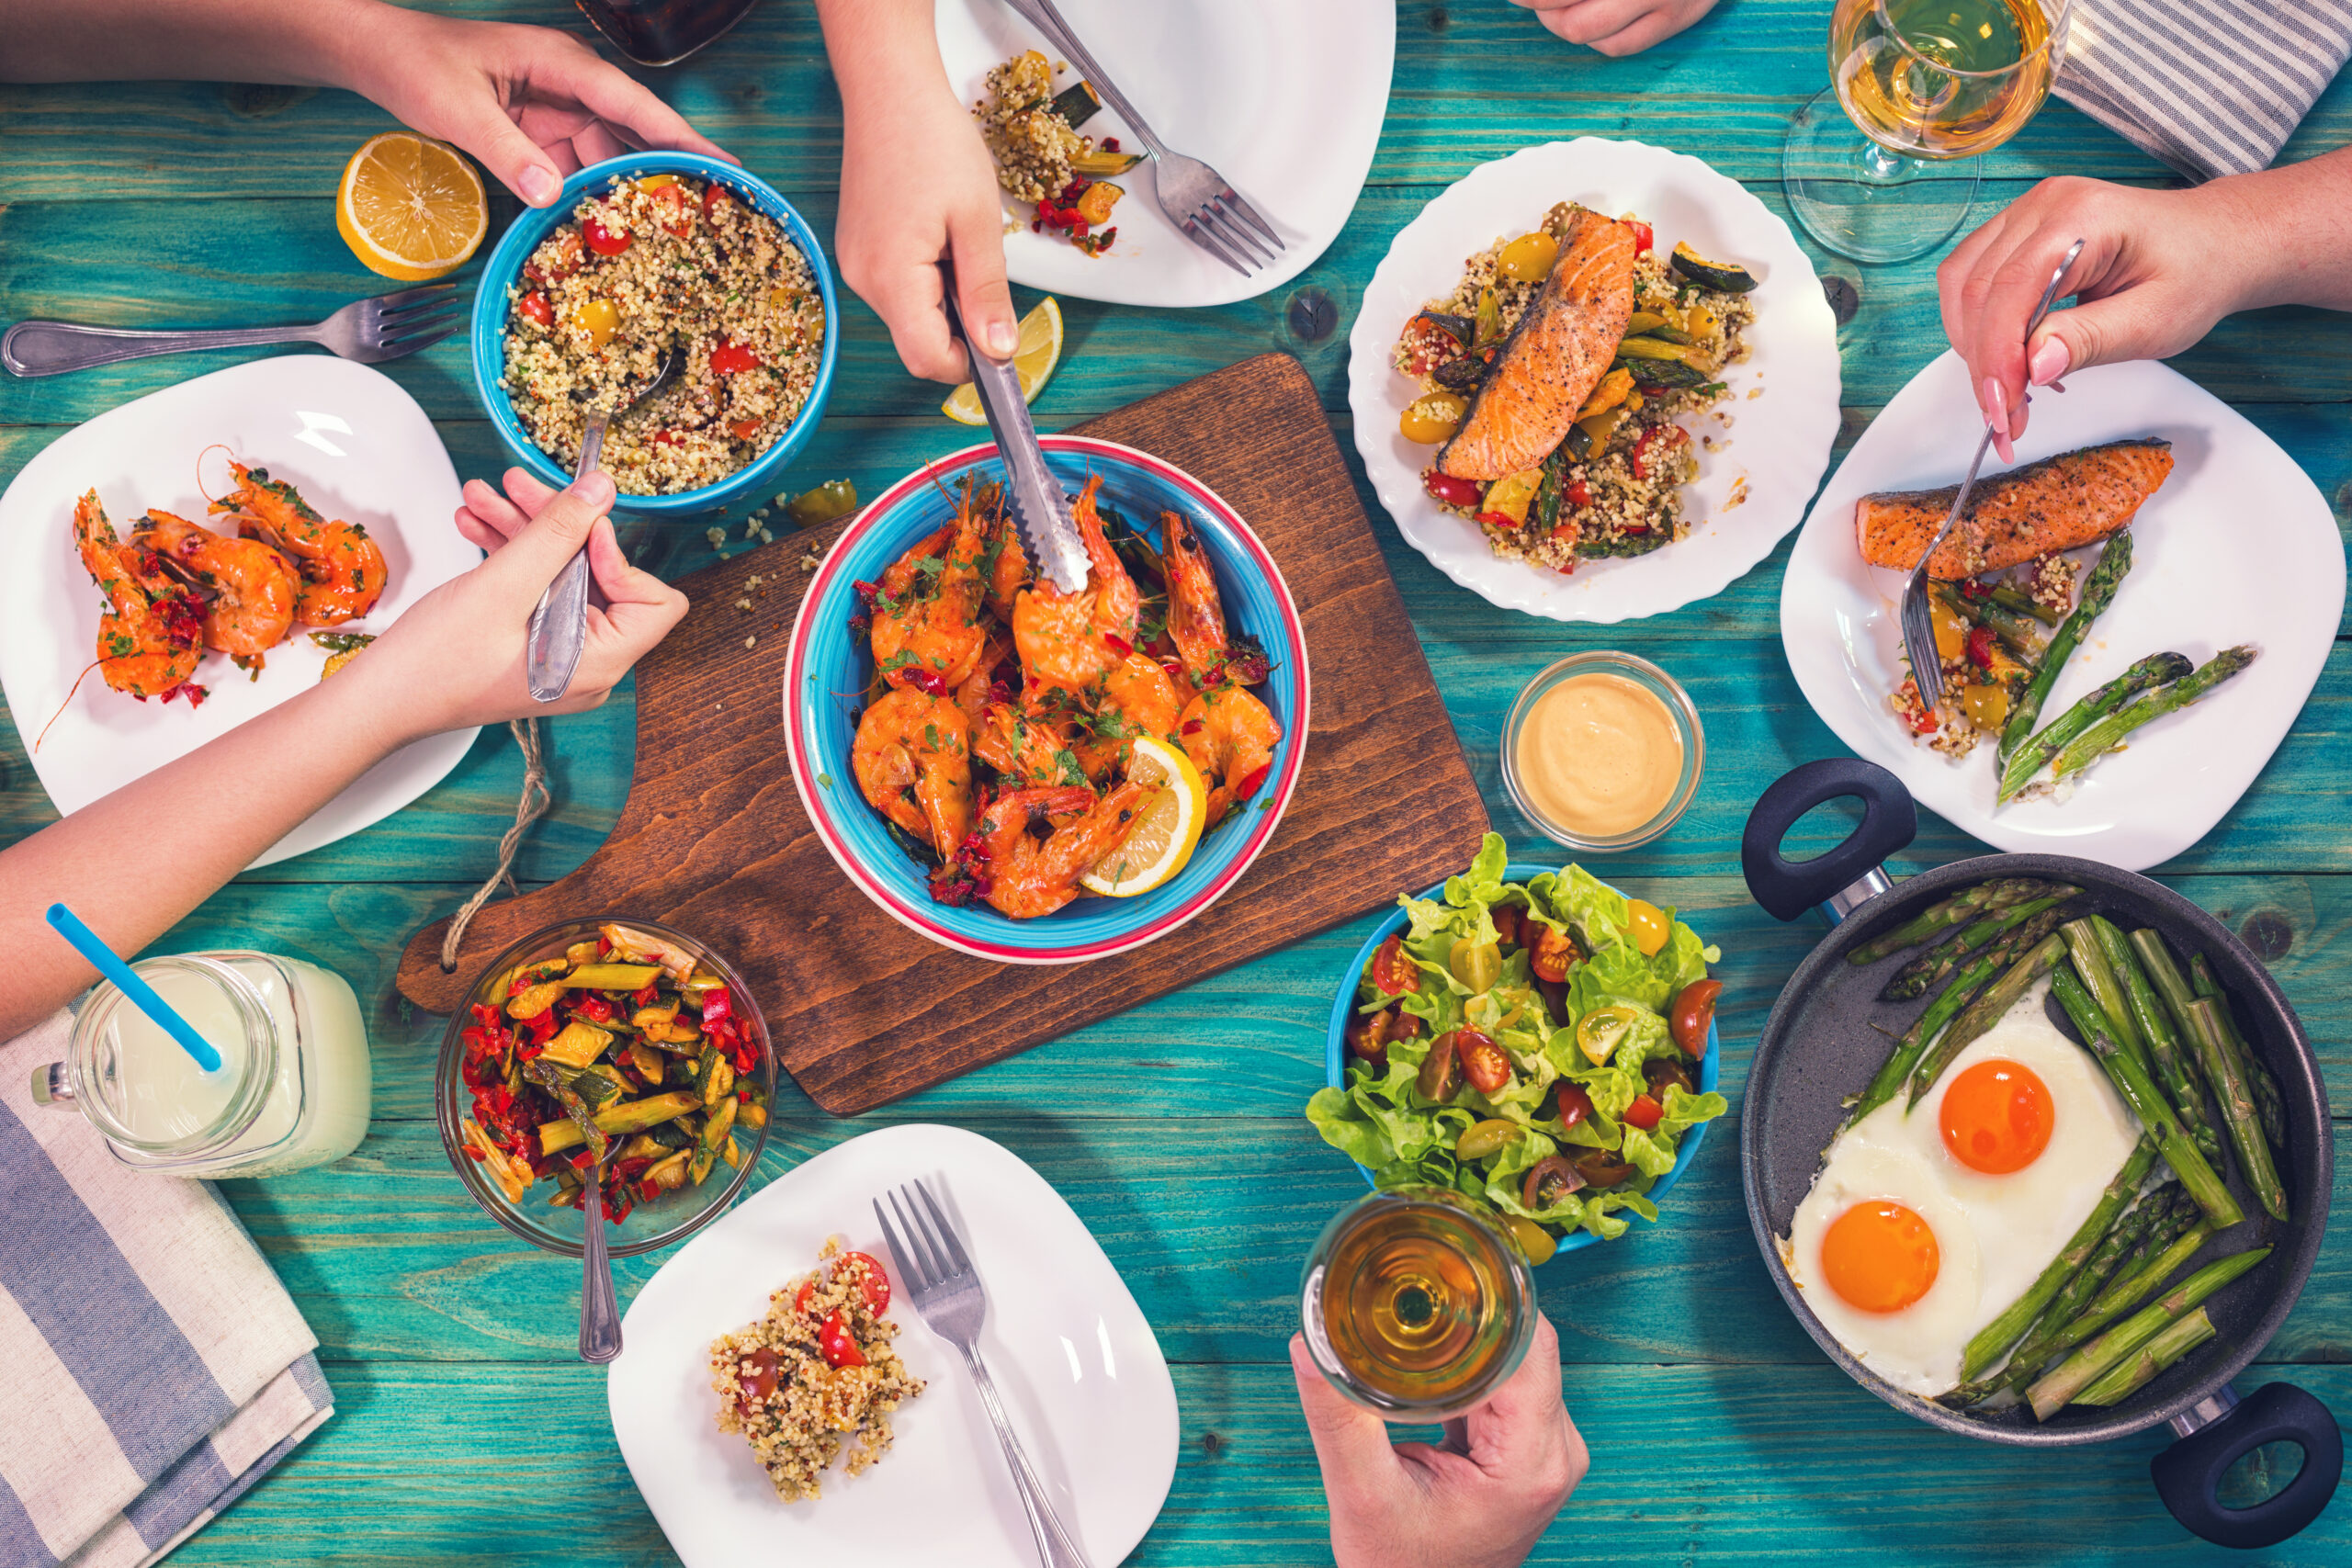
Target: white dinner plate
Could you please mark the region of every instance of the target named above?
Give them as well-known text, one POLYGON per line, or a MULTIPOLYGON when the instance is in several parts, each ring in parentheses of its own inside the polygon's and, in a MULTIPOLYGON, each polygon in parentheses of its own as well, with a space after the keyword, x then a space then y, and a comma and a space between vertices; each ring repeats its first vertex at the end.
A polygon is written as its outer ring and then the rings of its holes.
MULTIPOLYGON (((72 515, 77 498, 94 486, 119 536, 151 507, 204 522, 207 492, 222 494, 231 481, 221 445, 241 460, 294 483, 307 502, 328 516, 364 525, 385 551, 390 583, 371 614, 344 629, 379 632, 432 589, 479 564, 482 553, 458 535, 452 521, 462 497, 451 462, 427 415, 403 389, 378 370, 327 355, 294 355, 259 360, 194 378, 99 414, 60 437, 28 463, 0 498, 0 550, 28 569, 0 575, 0 685, 40 784, 59 811, 68 814, 202 745, 318 682, 326 656, 299 627, 252 681, 222 653, 206 652, 195 681, 210 691, 202 706, 138 700, 108 689, 96 671, 66 698, 92 658, 103 604, 73 544, 72 515)), ((418 797, 454 768, 479 731, 468 729, 425 739, 391 754, 254 861, 260 866, 318 848, 370 825, 418 797)))
POLYGON ((1558 620, 1605 623, 1661 614, 1714 594, 1759 562, 1800 520, 1826 467, 1839 422, 1840 370, 1835 323, 1815 273, 1785 225, 1746 188, 1698 159, 1640 142, 1585 137, 1531 147, 1478 167, 1437 197, 1397 234, 1364 293, 1350 339, 1349 395, 1356 443, 1374 489, 1404 536, 1446 576, 1498 605, 1558 620), (1681 495, 1689 536, 1645 556, 1581 561, 1573 574, 1496 557, 1477 525, 1441 508, 1421 485, 1438 449, 1405 439, 1398 418, 1420 389, 1390 363, 1395 343, 1412 314, 1455 288, 1465 260, 1498 239, 1528 231, 1560 200, 1574 200, 1610 216, 1630 213, 1652 224, 1659 252, 1685 241, 1702 255, 1741 263, 1758 277, 1748 360, 1725 370, 1726 400, 1687 424, 1698 441, 1699 477, 1681 495))
MULTIPOLYGON (((1126 191, 1113 215, 1117 239, 1105 254, 1089 258, 1060 236, 1031 232, 1032 209, 999 191, 1009 219, 1005 260, 1012 281, 1062 296, 1159 307, 1213 306, 1254 298, 1293 279, 1313 263, 1340 232, 1370 171, 1387 103, 1395 50, 1396 9, 1380 0, 1057 0, 1067 24, 1170 148, 1211 164, 1276 232, 1285 246, 1270 266, 1246 276, 1189 240, 1162 214, 1155 196, 1156 164, 1148 159, 1114 181, 1126 191)), ((1033 48, 1065 63, 1003 0, 936 0, 937 34, 949 81, 967 107, 985 101, 988 71, 1033 48)), ((1107 106, 1080 128, 1090 137, 1119 137, 1124 151, 1144 150, 1130 128, 1107 106)), ((1057 92, 1080 79, 1073 70, 1056 73, 1057 92)))
POLYGON ((2239 413, 2170 368, 2146 362, 2105 367, 2065 377, 2066 392, 2036 390, 2019 463, 2129 436, 2169 439, 2176 467, 2132 523, 2133 566, 2043 705, 2045 723, 2143 657, 2171 649, 2199 663, 2224 648, 2249 642, 2262 650, 2249 668, 2190 707, 2135 730, 2125 750, 2086 771, 2071 798, 2023 800, 1994 811, 1995 768, 1989 740, 1956 762, 1907 735, 1887 703, 1901 680, 1899 603, 1905 574, 1866 565, 1860 554, 1853 513, 1862 494, 1957 483, 1982 423, 1962 361, 1949 351, 1918 372, 1863 434, 1817 501, 1793 549, 1781 601, 1786 658, 1808 703, 1851 750, 1897 773, 1917 799, 1967 832, 2005 851, 2071 853, 2137 872, 2166 861, 2199 840, 2245 792, 2289 729, 2320 675, 2339 624, 2346 592, 2346 554, 2330 505, 2296 462, 2239 413))
POLYGON ((1175 1393, 1155 1335, 1109 1259, 1060 1195, 1015 1155, 980 1135, 948 1126, 911 1123, 863 1134, 802 1163, 691 1239, 638 1293, 624 1319, 625 1351, 609 1367, 608 1397, 614 1431, 638 1488, 688 1568, 748 1568, 759 1564, 855 1564, 863 1568, 1035 1568, 1036 1555, 1002 1453, 957 1352, 922 1325, 874 1217, 874 1198, 920 1177, 957 1225, 989 1300, 979 1349, 1057 1512, 1097 1565, 1123 1562, 1157 1517, 1173 1477, 1179 1435, 1175 1393), (719 1432, 707 1352, 714 1340, 763 1316, 771 1293, 814 1267, 826 1237, 883 1260, 891 1277, 899 1355, 927 1391, 894 1414, 894 1447, 866 1473, 852 1478, 839 1462, 823 1476, 821 1498, 783 1504, 741 1436, 719 1432))

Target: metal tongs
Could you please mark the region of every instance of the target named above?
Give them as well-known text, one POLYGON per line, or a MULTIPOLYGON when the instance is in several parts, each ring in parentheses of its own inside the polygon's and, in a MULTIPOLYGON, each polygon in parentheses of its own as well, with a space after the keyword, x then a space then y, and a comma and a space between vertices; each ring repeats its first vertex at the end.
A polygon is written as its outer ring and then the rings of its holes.
POLYGON ((1069 498, 1046 465, 1012 361, 992 359, 974 344, 960 317, 953 264, 940 262, 944 305, 951 333, 964 344, 978 397, 1006 468, 1006 502, 1034 569, 1065 592, 1082 592, 1088 581, 1089 558, 1073 516, 1069 498))

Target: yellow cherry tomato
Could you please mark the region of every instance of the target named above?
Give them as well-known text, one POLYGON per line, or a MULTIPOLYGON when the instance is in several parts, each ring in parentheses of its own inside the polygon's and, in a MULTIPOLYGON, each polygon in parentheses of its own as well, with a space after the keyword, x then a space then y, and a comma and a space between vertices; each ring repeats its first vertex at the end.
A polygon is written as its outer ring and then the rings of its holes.
POLYGON ((1969 629, 1966 620, 1940 599, 1931 601, 1930 610, 1934 641, 1939 660, 1948 662, 1958 660, 1962 656, 1969 629))
POLYGON ((1400 418, 1400 432, 1408 439, 1422 445, 1434 445, 1451 438, 1466 412, 1466 401, 1460 397, 1447 392, 1431 392, 1417 400, 1405 409, 1400 418))
POLYGON ((2010 705, 2009 694, 2006 687, 1981 683, 1964 688, 1962 698, 1962 711, 1974 728, 1988 732, 1999 729, 2007 723, 2010 705))
POLYGON ((1645 901, 1636 899, 1630 901, 1628 918, 1631 935, 1637 949, 1646 957, 1655 956, 1665 948, 1671 935, 1670 924, 1661 910, 1645 901))
POLYGON ((571 321, 573 327, 588 335, 594 346, 601 347, 613 336, 619 323, 618 310, 611 300, 601 298, 591 298, 575 306, 571 314, 571 321))
POLYGON ((678 183, 676 175, 669 174, 655 174, 639 178, 636 183, 639 190, 650 191, 678 183))
POLYGON ((1540 1267, 1550 1260, 1556 1251, 1557 1242, 1543 1226, 1521 1216, 1509 1216, 1508 1228, 1531 1266, 1540 1267))
POLYGON ((1456 941, 1450 949, 1448 965, 1455 977, 1475 993, 1484 992, 1495 985, 1500 975, 1501 957, 1498 946, 1491 942, 1476 942, 1467 937, 1456 941))
POLYGON ((1549 275, 1557 254, 1558 243, 1550 233, 1539 231, 1521 236, 1507 244, 1498 257, 1497 267, 1500 274, 1516 281, 1526 283, 1541 282, 1549 275))
POLYGON ((1630 1004, 1612 1004, 1592 1010, 1578 1021, 1576 1032, 1577 1043, 1584 1055, 1596 1066, 1606 1065, 1617 1045, 1638 1021, 1639 1013, 1630 1004))

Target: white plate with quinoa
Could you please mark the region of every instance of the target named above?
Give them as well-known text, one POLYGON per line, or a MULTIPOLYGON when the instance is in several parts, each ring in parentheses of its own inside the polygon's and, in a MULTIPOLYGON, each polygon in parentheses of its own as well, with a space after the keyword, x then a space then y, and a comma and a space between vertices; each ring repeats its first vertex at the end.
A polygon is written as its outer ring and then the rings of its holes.
POLYGON ((2203 839, 2247 790, 2290 729, 2320 676, 2335 638, 2346 592, 2345 548, 2329 502, 2290 457, 2245 418, 2172 369, 2148 362, 2101 367, 2065 378, 2065 391, 2036 390, 2027 435, 2016 444, 2019 465, 2102 443, 2145 435, 2169 440, 2176 466, 2132 522, 2132 566, 2042 707, 2045 723, 2145 655, 2173 649, 2199 664, 2224 648, 2251 643, 2261 650, 2252 666, 2192 705, 2135 730, 2126 749, 2082 774, 2071 795, 2017 800, 1996 810, 1992 744, 1954 759, 1907 731, 1889 702, 1905 677, 1898 618, 1904 574, 1867 564, 1860 554, 1854 511, 1862 495, 1956 483, 1981 421, 1961 361, 1949 351, 1919 371, 1861 435, 1813 508, 1784 575, 1781 620, 1784 652, 1806 701, 1848 747, 1898 774, 1918 802, 2000 851, 2067 852, 2138 872, 2165 862, 2203 839))
POLYGON ((859 1563, 865 1568, 1035 1568, 1035 1550, 992 1428, 956 1350, 922 1325, 874 1217, 874 1198, 920 1177, 956 1224, 989 1297, 980 1348, 1012 1421, 1058 1512, 1094 1563, 1118 1563, 1136 1548, 1159 1513, 1173 1477, 1180 1432, 1174 1389, 1155 1335, 1110 1260, 1055 1189, 1016 1156, 983 1136, 939 1124, 908 1124, 863 1134, 814 1157, 777 1179, 685 1245, 636 1295, 624 1320, 625 1351, 609 1368, 608 1398, 615 1433, 638 1488, 688 1568, 736 1568, 748 1563, 859 1563), (883 1262, 890 1277, 897 1353, 925 1391, 893 1412, 894 1442, 864 1473, 823 1472, 820 1496, 785 1504, 742 1438, 718 1430, 710 1359, 712 1342, 761 1318, 774 1292, 808 1271, 831 1236, 883 1262))
MULTIPOLYGON (((1170 0, 1146 6, 1128 0, 1058 0, 1057 10, 1170 147, 1212 164, 1279 234, 1284 245, 1272 265, 1246 277, 1186 238, 1159 209, 1150 160, 1110 180, 1125 191, 1108 219, 1117 236, 1101 255, 1083 254, 1062 232, 1032 231, 1035 205, 1000 190, 1007 217, 1006 260, 1011 280, 1061 296, 1158 307, 1216 306, 1260 296, 1295 278, 1318 258, 1342 229, 1368 176, 1387 105, 1395 49, 1396 9, 1385 0, 1170 0)), ((984 104, 989 71, 1045 41, 1001 0, 937 0, 936 30, 950 85, 968 107, 984 104)), ((1117 139, 1125 152, 1141 151, 1131 128, 1105 107, 1077 128, 1089 140, 1117 139)), ((1057 94, 1080 80, 1066 68, 1053 76, 1057 94)))
POLYGON ((1762 560, 1802 517, 1826 468, 1839 422, 1840 371, 1834 321, 1813 267, 1784 224, 1745 187, 1697 159, 1643 143, 1586 137, 1532 147, 1476 168, 1439 196, 1398 233, 1363 296, 1350 342, 1349 397, 1357 444, 1372 484, 1403 536, 1451 579, 1500 606, 1563 621, 1607 623, 1665 613, 1714 594, 1762 560), (1677 415, 1690 437, 1694 476, 1676 493, 1681 536, 1643 555, 1578 558, 1572 572, 1498 554, 1479 524, 1437 502, 1422 481, 1440 448, 1407 438, 1399 423, 1425 386, 1395 367, 1398 336, 1418 312, 1453 294, 1479 254, 1533 230, 1563 201, 1639 221, 1653 232, 1653 254, 1665 258, 1681 243, 1704 257, 1739 265, 1758 281, 1744 296, 1753 318, 1741 328, 1743 355, 1713 373, 1724 389, 1702 412, 1677 415))
MULTIPOLYGON (((328 516, 361 525, 385 552, 390 583, 370 614, 337 631, 378 633, 433 589, 481 563, 481 552, 458 534, 452 520, 463 499, 453 467, 430 419, 407 392, 379 370, 328 355, 289 355, 261 359, 189 379, 101 413, 58 438, 24 466, 0 500, 0 539, 20 569, 0 575, 0 683, 40 784, 60 813, 70 813, 189 752, 320 681, 328 652, 299 632, 267 654, 264 670, 250 680, 221 654, 207 652, 195 678, 209 693, 202 705, 137 700, 83 675, 92 660, 103 601, 71 545, 74 501, 93 486, 120 532, 150 507, 202 519, 209 494, 225 490, 228 455, 293 482, 304 499, 328 516)), ((371 825, 424 795, 460 761, 479 731, 470 728, 418 740, 386 758, 252 863, 261 866, 316 849, 371 825)))

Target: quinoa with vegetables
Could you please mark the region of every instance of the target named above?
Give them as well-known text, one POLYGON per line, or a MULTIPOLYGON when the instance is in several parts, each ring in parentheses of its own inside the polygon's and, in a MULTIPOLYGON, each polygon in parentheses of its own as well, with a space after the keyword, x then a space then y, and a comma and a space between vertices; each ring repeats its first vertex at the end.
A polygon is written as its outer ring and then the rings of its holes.
MULTIPOLYGON (((1755 278, 1737 264, 1708 261, 1685 246, 1661 256, 1647 223, 1627 217, 1634 240, 1631 315, 1610 367, 1578 405, 1564 440, 1535 466, 1490 481, 1456 478, 1431 468, 1423 479, 1439 505, 1480 525, 1496 555, 1571 573, 1581 559, 1645 554, 1688 535, 1678 489, 1696 477, 1698 454, 1684 422, 1725 400, 1724 369, 1748 357, 1755 278)), ((1453 437, 1512 344, 1514 332, 1542 294, 1580 208, 1562 202, 1532 231, 1496 242, 1470 257, 1452 293, 1430 300, 1405 324, 1391 363, 1421 389, 1400 420, 1401 434, 1415 442, 1437 446, 1453 437)))
POLYGON ((661 395, 616 419, 607 433, 601 463, 623 494, 673 494, 714 484, 752 463, 794 424, 813 388, 828 323, 811 264, 779 224, 719 183, 654 174, 587 198, 534 250, 509 292, 502 383, 529 439, 563 468, 576 464, 586 416, 652 381, 673 341, 685 356, 678 377, 661 395))
POLYGON ((886 1318, 891 1287, 880 1261, 862 1252, 843 1252, 837 1237, 825 1243, 818 1269, 775 1292, 764 1317, 716 1341, 711 1348, 712 1390, 721 1396, 716 1420, 721 1432, 743 1436, 783 1502, 820 1497, 821 1477, 846 1447, 848 1473, 862 1474, 892 1445, 891 1414, 927 1386, 909 1373, 892 1344, 899 1326, 886 1318))
POLYGON ((987 96, 972 108, 997 169, 999 183, 1008 194, 1035 207, 1031 231, 1060 232, 1080 252, 1098 257, 1115 242, 1116 229, 1108 222, 1125 190, 1102 176, 1123 174, 1140 161, 1140 154, 1124 152, 1116 137, 1104 137, 1100 143, 1076 130, 1100 108, 1099 99, 1082 81, 1057 95, 1053 82, 1057 67, 1038 51, 1028 51, 990 70, 986 79, 987 96))

